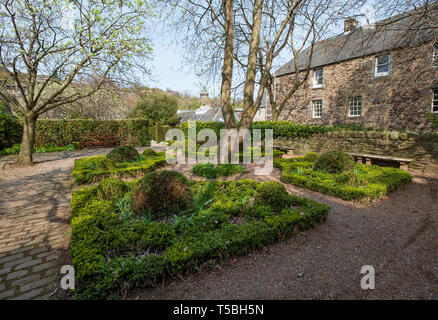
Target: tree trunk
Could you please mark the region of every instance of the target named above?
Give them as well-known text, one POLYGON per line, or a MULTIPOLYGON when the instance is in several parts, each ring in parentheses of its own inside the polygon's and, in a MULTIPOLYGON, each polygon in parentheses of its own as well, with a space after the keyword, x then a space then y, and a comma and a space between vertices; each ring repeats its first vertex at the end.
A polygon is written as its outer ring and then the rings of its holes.
POLYGON ((31 166, 33 163, 33 155, 35 140, 35 134, 36 122, 37 118, 34 114, 29 114, 24 117, 23 122, 23 132, 22 141, 19 154, 17 160, 15 161, 15 165, 20 166, 31 166))
POLYGON ((279 115, 276 109, 272 108, 272 120, 270 120, 274 122, 278 121, 278 117, 279 115))
POLYGON ((223 3, 225 15, 225 41, 224 62, 222 70, 221 99, 221 106, 226 129, 236 128, 236 122, 231 101, 231 92, 233 69, 234 55, 233 57, 234 49, 234 15, 233 8, 234 0, 223 0, 223 3))

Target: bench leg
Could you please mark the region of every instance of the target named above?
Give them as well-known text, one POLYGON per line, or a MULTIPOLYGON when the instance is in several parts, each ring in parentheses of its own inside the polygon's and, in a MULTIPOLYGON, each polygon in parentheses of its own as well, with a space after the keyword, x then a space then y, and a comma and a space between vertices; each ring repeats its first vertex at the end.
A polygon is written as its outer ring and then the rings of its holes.
POLYGON ((366 165, 372 165, 371 160, 371 158, 365 158, 366 160, 366 165))
POLYGON ((408 170, 408 164, 405 162, 400 162, 400 169, 406 171, 408 170))

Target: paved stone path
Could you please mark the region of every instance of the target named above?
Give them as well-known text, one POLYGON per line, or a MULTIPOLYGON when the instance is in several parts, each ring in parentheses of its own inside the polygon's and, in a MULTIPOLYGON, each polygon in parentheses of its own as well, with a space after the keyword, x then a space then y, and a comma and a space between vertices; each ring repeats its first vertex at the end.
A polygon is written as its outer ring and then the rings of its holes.
MULTIPOLYGON (((36 164, 30 168, 11 169, 7 167, 0 171, 0 299, 49 299, 58 289, 62 261, 58 261, 62 252, 68 248, 70 227, 69 222, 72 181, 71 175, 74 159, 82 157, 108 153, 108 149, 44 154, 35 155, 36 164)), ((15 157, 4 157, 0 159, 0 165, 11 161, 15 157)))

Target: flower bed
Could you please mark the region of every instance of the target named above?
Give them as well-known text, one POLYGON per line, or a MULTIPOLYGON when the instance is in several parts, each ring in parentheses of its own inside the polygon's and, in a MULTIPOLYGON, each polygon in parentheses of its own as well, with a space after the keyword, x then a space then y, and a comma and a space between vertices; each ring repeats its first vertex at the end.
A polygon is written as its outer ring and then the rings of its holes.
POLYGON ((98 156, 79 159, 75 160, 73 171, 73 176, 77 184, 84 184, 97 182, 109 177, 126 178, 134 177, 134 178, 142 176, 143 174, 154 170, 159 167, 165 166, 167 163, 165 159, 165 153, 161 152, 151 156, 140 155, 135 161, 130 162, 116 163, 108 160, 106 156, 98 156))
POLYGON ((335 174, 315 169, 315 159, 304 158, 299 158, 275 160, 274 165, 282 170, 281 181, 287 183, 340 198, 346 200, 352 200, 364 202, 374 200, 407 184, 412 180, 412 175, 402 170, 389 167, 370 166, 359 164, 355 165, 353 169, 340 173, 335 174))
POLYGON ((71 252, 76 273, 77 285, 76 294, 78 298, 94 299, 116 297, 134 287, 145 287, 161 281, 166 277, 190 273, 217 260, 222 261, 237 255, 243 255, 272 243, 282 241, 297 231, 307 229, 324 220, 329 212, 329 207, 310 200, 288 194, 282 184, 275 182, 266 182, 262 184, 254 181, 247 180, 234 182, 198 182, 190 181, 191 204, 189 209, 182 212, 169 212, 167 217, 153 218, 151 211, 140 216, 132 211, 131 200, 138 182, 129 182, 125 193, 117 199, 108 200, 99 195, 99 187, 95 186, 76 191, 72 196, 72 219, 71 252))

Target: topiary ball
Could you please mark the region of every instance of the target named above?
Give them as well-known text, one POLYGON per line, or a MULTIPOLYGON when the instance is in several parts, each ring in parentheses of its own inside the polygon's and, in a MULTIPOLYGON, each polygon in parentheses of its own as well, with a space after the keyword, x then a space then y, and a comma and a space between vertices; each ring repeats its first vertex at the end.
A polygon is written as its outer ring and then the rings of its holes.
POLYGON ((278 213, 287 205, 288 201, 288 193, 285 187, 282 183, 273 181, 268 181, 259 185, 256 190, 256 195, 255 199, 256 203, 262 206, 270 206, 274 211, 278 213))
POLYGON ((117 147, 107 154, 107 159, 109 159, 115 162, 121 163, 122 162, 127 162, 134 161, 139 155, 137 151, 134 147, 130 146, 121 146, 117 147))
POLYGON ((147 148, 149 149, 144 150, 143 155, 147 157, 150 157, 157 156, 157 154, 153 149, 147 148))
POLYGON ((317 160, 314 168, 318 170, 324 170, 329 173, 336 174, 341 173, 345 171, 351 170, 355 165, 354 158, 350 155, 344 152, 340 151, 329 151, 329 152, 322 154, 317 160))
POLYGON ((133 210, 139 215, 150 212, 157 218, 171 216, 187 209, 192 205, 192 197, 189 180, 182 174, 174 171, 159 171, 157 172, 152 172, 148 174, 138 182, 133 194, 133 210))
POLYGON ((106 178, 99 183, 97 191, 98 196, 100 199, 109 200, 117 199, 123 196, 128 190, 128 188, 125 182, 119 179, 115 178, 106 178))

